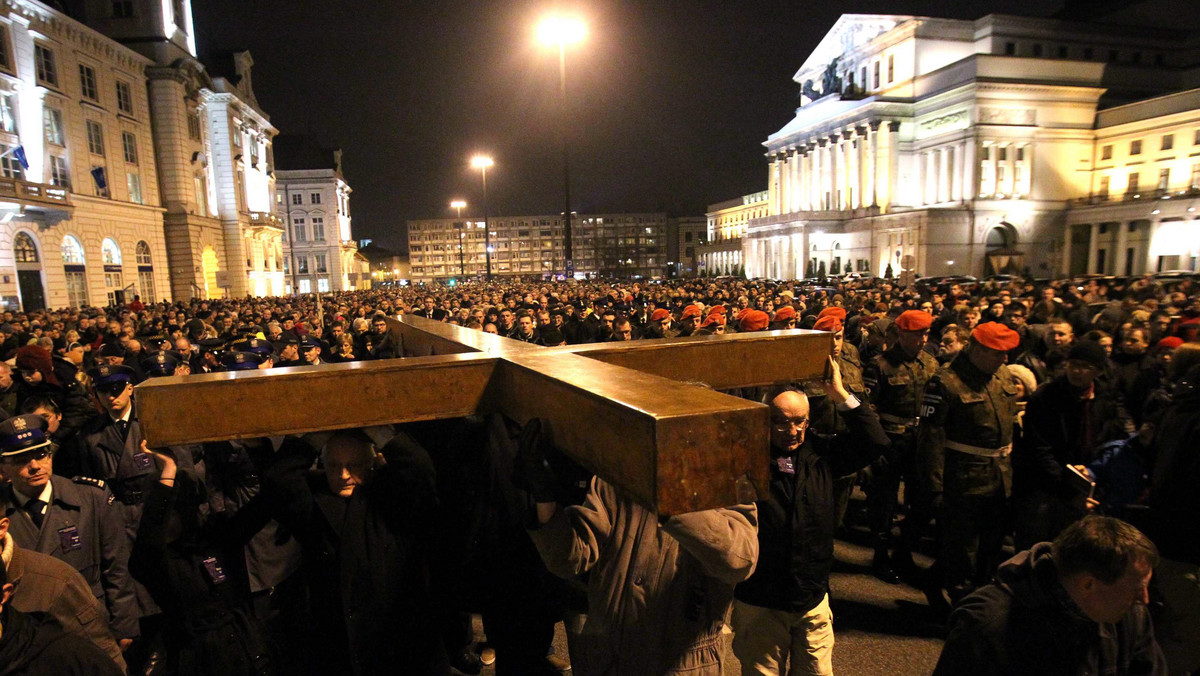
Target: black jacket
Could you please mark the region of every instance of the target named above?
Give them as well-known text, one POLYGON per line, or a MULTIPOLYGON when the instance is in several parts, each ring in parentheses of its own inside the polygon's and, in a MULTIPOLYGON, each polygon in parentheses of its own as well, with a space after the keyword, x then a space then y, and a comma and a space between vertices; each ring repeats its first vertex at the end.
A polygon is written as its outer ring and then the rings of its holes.
POLYGON ((22 613, 12 608, 5 608, 2 615, 3 634, 0 638, 0 676, 120 676, 123 672, 101 649, 85 639, 73 634, 65 633, 52 616, 41 613, 22 613))
POLYGON ((1080 613, 1058 581, 1058 573, 1047 542, 1038 544, 1001 565, 993 581, 965 598, 951 616, 951 630, 933 676, 995 676, 1025 674, 1075 676, 1079 674, 1132 675, 1167 675, 1167 664, 1154 636, 1150 616, 1145 606, 1135 604, 1117 624, 1098 624, 1080 613))
POLYGON ((890 442, 869 404, 861 403, 856 408, 841 412, 849 431, 844 436, 820 437, 810 429, 793 462, 795 474, 784 473, 774 461, 771 470, 770 498, 758 501, 760 554, 755 573, 735 589, 735 598, 751 605, 802 613, 818 605, 828 590, 828 581, 834 558, 834 534, 836 523, 834 480, 864 467, 887 450, 890 442))
POLYGON ((415 444, 392 443, 395 452, 385 453, 387 464, 376 470, 347 500, 331 492, 323 475, 308 473, 318 451, 299 439, 289 438, 281 447, 276 461, 263 471, 261 495, 271 502, 276 517, 299 540, 313 617, 313 642, 320 673, 375 674, 379 673, 448 674, 448 663, 434 622, 427 562, 438 506, 433 467, 426 451, 415 444))
POLYGON ((1091 437, 1090 445, 1085 438, 1084 403, 1063 375, 1033 392, 1027 405, 1022 427, 1022 437, 1015 446, 1012 458, 1014 475, 1014 492, 1026 493, 1038 490, 1069 499, 1076 493, 1067 479, 1065 465, 1070 464, 1089 464, 1094 460, 1098 449, 1104 443, 1125 438, 1125 425, 1128 419, 1114 392, 1099 381, 1095 382, 1093 398, 1089 403, 1088 425, 1091 437))

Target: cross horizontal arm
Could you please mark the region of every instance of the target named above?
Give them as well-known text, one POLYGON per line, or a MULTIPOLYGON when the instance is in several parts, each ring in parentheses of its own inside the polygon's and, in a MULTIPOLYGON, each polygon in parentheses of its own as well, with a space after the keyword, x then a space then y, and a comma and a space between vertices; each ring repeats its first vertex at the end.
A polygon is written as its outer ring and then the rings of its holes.
POLYGON ((279 435, 466 416, 478 412, 499 359, 480 353, 407 360, 387 360, 184 376, 150 379, 136 387, 138 418, 148 445, 155 447, 220 440, 279 435))
POLYGON ((785 331, 742 333, 723 336, 697 336, 664 340, 622 341, 558 347, 551 350, 569 352, 614 365, 625 367, 675 380, 702 382, 718 390, 761 386, 789 382, 801 382, 825 377, 827 356, 832 349, 832 334, 818 331, 789 330, 785 331))

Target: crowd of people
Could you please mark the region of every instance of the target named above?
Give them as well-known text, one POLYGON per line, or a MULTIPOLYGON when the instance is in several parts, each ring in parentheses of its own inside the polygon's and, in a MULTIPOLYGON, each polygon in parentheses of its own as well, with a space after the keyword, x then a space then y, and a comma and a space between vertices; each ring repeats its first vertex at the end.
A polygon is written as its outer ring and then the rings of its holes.
POLYGON ((720 674, 725 631, 745 674, 831 673, 834 635, 829 593, 835 536, 853 531, 869 534, 875 577, 924 590, 931 616, 950 628, 938 672, 1167 674, 1155 633, 1186 631, 1150 579, 1160 556, 1200 566, 1200 523, 1191 496, 1200 479, 1200 288, 1194 280, 1145 278, 896 285, 884 278, 824 284, 739 279, 434 285, 294 297, 229 299, 3 314, 0 335, 0 544, 5 566, 0 606, 0 673, 273 674, 475 673, 494 660, 497 674, 561 674, 568 662, 552 648, 554 625, 566 618, 575 674, 720 674), (589 475, 541 438, 536 421, 523 427, 497 416, 152 449, 145 446, 137 418, 136 385, 149 378, 408 357, 404 341, 406 314, 545 346, 801 329, 827 331, 834 337, 828 380, 737 391, 770 406, 771 484, 744 487, 745 503, 661 520, 606 480, 589 475), (489 650, 473 645, 470 613, 481 613, 489 650), (847 510, 857 489, 866 494, 864 516, 847 510))

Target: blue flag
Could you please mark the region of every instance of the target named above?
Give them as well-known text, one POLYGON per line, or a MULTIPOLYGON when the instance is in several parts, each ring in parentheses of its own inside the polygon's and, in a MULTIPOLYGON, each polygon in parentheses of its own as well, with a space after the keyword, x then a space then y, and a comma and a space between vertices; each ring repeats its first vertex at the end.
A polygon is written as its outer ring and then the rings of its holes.
POLYGON ((105 171, 104 167, 93 167, 90 172, 93 178, 97 188, 101 191, 107 190, 107 182, 105 176, 105 171))
POLYGON ((25 152, 23 146, 17 146, 12 153, 26 172, 29 168, 29 163, 25 152))

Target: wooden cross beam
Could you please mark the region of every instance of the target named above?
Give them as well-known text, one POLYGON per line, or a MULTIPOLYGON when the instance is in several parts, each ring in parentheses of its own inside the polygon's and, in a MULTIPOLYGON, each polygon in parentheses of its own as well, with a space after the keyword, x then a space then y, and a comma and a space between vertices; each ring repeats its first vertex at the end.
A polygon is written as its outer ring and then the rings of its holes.
POLYGON ((545 348, 419 317, 405 317, 401 326, 409 358, 153 379, 136 387, 141 428, 150 446, 300 433, 447 418, 498 412, 522 424, 533 417, 541 418, 552 442, 593 472, 623 488, 636 499, 664 516, 737 503, 736 481, 746 474, 760 486, 766 485, 768 468, 768 411, 764 405, 691 384, 695 380, 720 390, 823 378, 833 339, 829 333, 795 330, 545 348))

